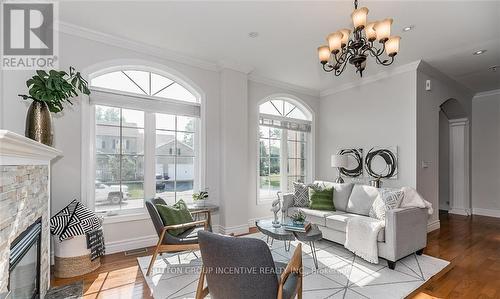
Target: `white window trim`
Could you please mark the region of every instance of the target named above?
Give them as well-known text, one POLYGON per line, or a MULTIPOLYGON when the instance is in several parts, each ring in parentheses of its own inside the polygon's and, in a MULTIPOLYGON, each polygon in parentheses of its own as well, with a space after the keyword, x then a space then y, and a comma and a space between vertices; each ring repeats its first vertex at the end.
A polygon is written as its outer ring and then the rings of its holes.
MULTIPOLYGON (((314 144, 315 138, 315 118, 312 110, 304 105, 300 100, 293 96, 281 94, 267 97, 259 102, 258 103, 256 108, 257 112, 256 141, 257 152, 256 167, 256 201, 257 205, 267 205, 273 201, 277 197, 260 197, 260 120, 260 116, 262 115, 269 119, 293 121, 298 123, 311 124, 311 131, 307 134, 306 147, 306 183, 311 183, 316 174, 314 174, 315 168, 314 166, 315 162, 315 148, 314 144), (285 100, 296 106, 304 112, 306 116, 311 118, 311 120, 303 120, 268 114, 264 113, 260 113, 259 109, 260 105, 273 99, 285 100)), ((284 147, 286 156, 288 150, 287 141, 282 136, 281 141, 280 155, 283 155, 284 147), (283 144, 284 141, 285 147, 283 144)), ((287 168, 286 159, 280 159, 280 166, 282 170, 287 168)), ((280 187, 282 192, 287 191, 282 188, 283 184, 283 180, 286 180, 286 176, 282 176, 280 187)), ((284 131, 287 129, 281 129, 284 131)))
MULTIPOLYGON (((84 95, 80 96, 82 105, 82 183, 82 200, 91 210, 95 210, 95 151, 96 147, 95 140, 95 105, 106 105, 130 109, 137 109, 145 112, 144 130, 152 130, 155 134, 145 134, 144 152, 154 152, 156 133, 154 129, 155 125, 155 113, 175 114, 181 116, 195 116, 199 118, 199 127, 195 134, 195 139, 199 140, 197 154, 195 161, 196 182, 193 188, 205 189, 205 171, 206 167, 205 156, 205 134, 204 107, 199 103, 187 102, 171 99, 162 98, 130 93, 122 93, 118 91, 92 87, 91 92, 98 91, 100 95, 95 98, 84 95), (179 111, 173 111, 169 108, 164 108, 167 103, 180 107, 198 107, 199 115, 192 113, 183 113, 179 111), (116 101, 120 96, 120 106, 116 101), (144 107, 144 101, 147 101, 148 105, 144 107), (138 99, 143 100, 138 103, 138 99)), ((152 198, 156 195, 155 182, 155 163, 156 155, 152 155, 147 160, 145 154, 144 161, 144 198, 152 198)), ((96 212, 105 218, 113 218, 112 222, 105 219, 104 223, 126 222, 135 219, 141 219, 147 215, 146 207, 142 208, 119 210, 112 213, 96 212)))

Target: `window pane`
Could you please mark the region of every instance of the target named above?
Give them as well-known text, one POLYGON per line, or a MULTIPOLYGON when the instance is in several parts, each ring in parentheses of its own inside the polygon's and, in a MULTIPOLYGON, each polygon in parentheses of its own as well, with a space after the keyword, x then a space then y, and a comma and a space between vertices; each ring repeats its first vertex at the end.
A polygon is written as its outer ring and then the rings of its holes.
POLYGON ((288 141, 288 158, 298 158, 305 159, 306 157, 305 150, 306 152, 306 145, 305 143, 290 141, 288 141))
POLYGON ((280 113, 273 105, 270 101, 267 101, 259 106, 259 112, 261 113, 273 115, 281 115, 280 113))
POLYGON ((175 145, 175 131, 163 131, 157 130, 156 133, 156 154, 159 155, 174 155, 176 154, 175 145))
POLYGON ((281 143, 280 140, 270 140, 270 156, 273 157, 277 157, 279 160, 280 152, 280 147, 281 143))
POLYGON ((122 126, 144 128, 144 112, 142 111, 126 109, 122 109, 122 126))
POLYGON ((177 135, 177 155, 180 156, 193 156, 195 155, 194 150, 194 134, 192 133, 182 133, 178 132, 177 135))
POLYGON ((104 154, 119 154, 120 150, 120 127, 105 126, 97 125, 96 128, 96 153, 99 154, 103 153, 104 154))
POLYGON ((106 184, 111 182, 115 182, 119 181, 120 177, 120 160, 119 155, 110 155, 96 154, 96 163, 95 167, 96 171, 96 184, 100 183, 104 183, 106 184))
POLYGON ((299 141, 305 142, 306 140, 306 134, 305 132, 295 131, 289 130, 288 133, 288 140, 299 141))
POLYGON ((126 155, 122 156, 121 163, 121 181, 142 181, 144 178, 144 156, 130 156, 126 155))
POLYGON ((280 173, 280 159, 278 158, 270 158, 270 175, 279 175, 280 173))
POLYGON ((196 97, 190 92, 185 88, 177 83, 172 84, 172 85, 156 94, 156 96, 166 98, 185 101, 194 103, 197 102, 196 97))
POLYGON ((122 128, 122 154, 144 154, 144 129, 122 128))
POLYGON ((270 128, 269 131, 270 131, 269 133, 269 137, 272 138, 276 139, 280 139, 281 137, 282 130, 277 128, 270 128))
POLYGON ((269 170, 270 164, 269 159, 265 158, 261 158, 260 161, 259 172, 260 170, 260 176, 268 176, 269 174, 269 170))
POLYGON ((167 203, 171 204, 175 203, 175 157, 171 156, 156 156, 156 196, 163 198, 167 203))
POLYGON ((268 138, 269 136, 269 127, 263 126, 259 126, 259 134, 261 138, 268 138))
POLYGON ((141 71, 124 71, 124 72, 130 79, 131 80, 140 87, 141 91, 145 94, 150 95, 149 86, 149 72, 141 71))
POLYGON ((172 84, 173 81, 163 76, 156 74, 152 73, 151 76, 151 94, 154 95, 159 92, 163 89, 167 87, 168 85, 172 84))
POLYGON ((95 109, 95 114, 96 124, 112 125, 119 126, 120 124, 120 110, 121 109, 112 107, 104 106, 96 106, 95 109))
POLYGON ((304 176, 305 174, 305 160, 301 159, 288 159, 288 175, 293 176, 304 176))
POLYGON ((193 188, 194 178, 194 158, 190 157, 177 157, 176 182, 176 190, 177 194, 176 196, 177 200, 181 199, 187 202, 192 201, 193 188))
POLYGON ((287 115, 287 117, 297 119, 303 120, 307 120, 307 118, 303 112, 298 108, 296 108, 287 115))
POLYGON ((175 130, 175 115, 164 114, 156 113, 156 129, 169 130, 175 130))
POLYGON ((177 116, 177 131, 194 132, 195 132, 196 124, 196 118, 184 116, 177 116))
POLYGON ((144 92, 125 76, 125 74, 120 71, 109 73, 97 77, 91 80, 91 86, 100 87, 110 89, 117 90, 134 93, 139 94, 144 94, 144 92))
POLYGON ((284 102, 281 100, 272 100, 271 103, 278 112, 278 115, 284 116, 284 102))
POLYGON ((261 139, 259 145, 260 143, 260 155, 261 159, 267 159, 269 156, 269 141, 265 139, 261 139))

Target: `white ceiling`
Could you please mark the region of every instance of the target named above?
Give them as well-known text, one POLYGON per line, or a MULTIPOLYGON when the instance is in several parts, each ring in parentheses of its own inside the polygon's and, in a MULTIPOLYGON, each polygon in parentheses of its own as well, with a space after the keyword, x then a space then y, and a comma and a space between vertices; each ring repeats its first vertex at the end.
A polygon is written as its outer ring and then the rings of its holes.
MULTIPOLYGON (((349 65, 342 76, 338 77, 323 72, 317 58, 316 47, 323 43, 327 34, 345 27, 351 27, 350 17, 353 7, 352 1, 299 2, 295 1, 265 2, 261 1, 190 2, 99 1, 72 1, 60 3, 60 19, 64 22, 173 51, 212 62, 242 65, 253 69, 252 74, 320 91, 330 89, 360 79, 349 65), (255 31, 259 33, 258 38, 249 38, 248 33, 255 31)), ((391 67, 422 59, 477 92, 500 88, 500 69, 495 73, 488 70, 489 66, 500 65, 500 1, 361 1, 359 6, 367 6, 370 10, 368 17, 372 20, 394 17, 393 34, 402 35, 400 54, 396 56, 397 60, 391 67), (414 30, 403 33, 402 28, 409 25, 416 25, 414 30), (486 49, 487 53, 477 56, 471 54, 478 49, 486 49)), ((375 74, 385 69, 369 61, 365 76, 375 74)))

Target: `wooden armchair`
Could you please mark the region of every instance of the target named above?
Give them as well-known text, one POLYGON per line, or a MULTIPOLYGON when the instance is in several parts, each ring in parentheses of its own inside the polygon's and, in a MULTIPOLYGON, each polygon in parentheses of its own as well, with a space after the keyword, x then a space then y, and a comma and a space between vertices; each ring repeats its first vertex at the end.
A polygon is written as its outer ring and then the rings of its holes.
POLYGON ((209 210, 201 210, 190 213, 193 215, 205 214, 205 219, 187 223, 165 226, 156 208, 155 204, 166 204, 163 200, 158 198, 156 199, 146 200, 146 206, 156 231, 158 235, 159 239, 152 256, 146 275, 149 276, 158 255, 162 253, 173 252, 199 250, 198 238, 196 233, 202 225, 204 230, 210 230, 210 220, 211 218, 209 210), (183 233, 177 236, 174 236, 169 233, 170 230, 178 229, 180 228, 190 228, 183 233))
POLYGON ((210 294, 210 298, 267 298, 288 299, 296 297, 302 298, 302 252, 300 242, 295 250, 292 259, 286 264, 274 262, 268 246, 264 241, 252 238, 235 238, 218 235, 199 230, 198 234, 203 263, 197 288, 196 299, 201 299, 210 294), (203 286, 206 278, 207 286, 203 286))

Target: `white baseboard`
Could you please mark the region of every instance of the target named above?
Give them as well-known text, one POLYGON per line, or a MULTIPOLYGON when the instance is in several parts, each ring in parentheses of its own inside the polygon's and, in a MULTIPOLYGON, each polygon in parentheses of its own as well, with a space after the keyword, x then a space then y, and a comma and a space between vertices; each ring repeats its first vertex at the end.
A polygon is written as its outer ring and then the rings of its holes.
POLYGON ((436 230, 440 228, 440 220, 435 220, 433 221, 428 223, 427 228, 427 232, 430 232, 436 230))
POLYGON ((496 209, 489 209, 477 208, 473 208, 472 213, 475 215, 487 216, 492 217, 500 218, 500 210, 496 209))
POLYGON ((158 240, 158 235, 148 235, 150 236, 145 236, 137 238, 121 240, 118 241, 108 242, 105 243, 106 249, 106 254, 110 254, 124 251, 153 246, 157 244, 158 240))
POLYGON ((471 215, 471 211, 467 209, 457 208, 451 208, 448 213, 450 214, 454 214, 458 215, 467 216, 471 215))
POLYGON ((232 234, 237 235, 241 234, 245 234, 249 232, 249 228, 248 224, 246 224, 242 225, 229 227, 225 227, 219 226, 219 231, 223 234, 227 234, 225 235, 232 234))

